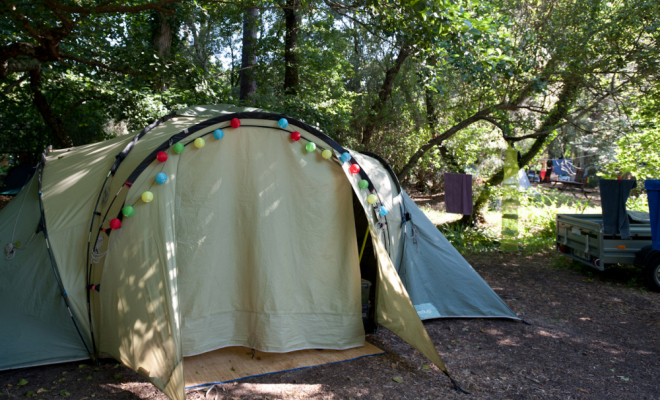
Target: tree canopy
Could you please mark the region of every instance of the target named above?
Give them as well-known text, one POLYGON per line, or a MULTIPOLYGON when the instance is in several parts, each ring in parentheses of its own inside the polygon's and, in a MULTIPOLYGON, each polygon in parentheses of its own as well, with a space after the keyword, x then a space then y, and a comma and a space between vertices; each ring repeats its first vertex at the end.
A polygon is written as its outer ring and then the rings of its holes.
POLYGON ((399 177, 426 189, 439 183, 439 172, 477 168, 486 183, 479 205, 488 197, 488 187, 501 183, 501 151, 511 144, 521 151, 520 167, 535 165, 540 157, 582 157, 602 172, 632 171, 641 176, 653 175, 658 167, 658 136, 660 9, 654 0, 554 0, 545 2, 528 0, 498 0, 493 2, 428 0, 267 0, 233 1, 211 0, 36 0, 29 2, 0 0, 0 78, 1 152, 39 152, 46 146, 65 147, 98 141, 139 128, 172 110, 197 104, 226 103, 249 105, 284 113, 318 126, 345 146, 378 153, 392 164, 399 177))

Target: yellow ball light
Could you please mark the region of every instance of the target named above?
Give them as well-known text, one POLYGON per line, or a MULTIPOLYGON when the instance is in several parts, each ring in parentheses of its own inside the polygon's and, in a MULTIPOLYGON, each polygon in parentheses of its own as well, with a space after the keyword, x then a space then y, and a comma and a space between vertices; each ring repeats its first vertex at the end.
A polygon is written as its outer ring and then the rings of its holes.
POLYGON ((141 196, 143 202, 148 203, 152 201, 154 197, 152 192, 148 191, 145 191, 141 196))
POLYGON ((204 147, 205 146, 205 142, 203 138, 196 138, 194 142, 195 147, 200 148, 204 147))
POLYGON ((367 202, 371 205, 375 204, 378 200, 377 196, 373 194, 370 194, 367 198, 367 202))
POLYGON ((327 149, 322 152, 322 157, 325 159, 330 159, 332 156, 332 152, 329 150, 327 149))

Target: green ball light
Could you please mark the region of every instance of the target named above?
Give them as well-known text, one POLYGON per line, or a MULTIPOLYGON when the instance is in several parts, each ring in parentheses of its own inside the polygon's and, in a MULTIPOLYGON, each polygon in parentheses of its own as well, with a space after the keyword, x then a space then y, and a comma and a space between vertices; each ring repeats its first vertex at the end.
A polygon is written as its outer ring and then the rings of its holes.
POLYGON ((306 144, 306 149, 308 152, 312 152, 316 150, 316 144, 312 142, 310 142, 306 144))
POLYGON ((125 206, 122 210, 122 214, 126 217, 131 217, 134 213, 134 208, 131 206, 125 206))
POLYGON ((369 185, 368 181, 363 179, 364 180, 359 181, 358 185, 360 189, 367 189, 369 185))
POLYGON ((174 144, 173 149, 175 153, 179 154, 183 152, 185 148, 185 147, 181 142, 174 144))

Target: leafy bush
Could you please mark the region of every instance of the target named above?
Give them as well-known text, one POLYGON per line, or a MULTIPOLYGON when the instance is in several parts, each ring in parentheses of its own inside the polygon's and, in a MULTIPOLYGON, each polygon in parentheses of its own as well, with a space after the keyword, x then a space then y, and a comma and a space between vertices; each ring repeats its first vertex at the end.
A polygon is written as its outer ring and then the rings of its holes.
MULTIPOLYGON (((518 210, 519 231, 518 240, 522 254, 533 254, 551 251, 554 247, 556 215, 563 214, 600 213, 600 208, 592 205, 591 200, 578 198, 551 190, 539 189, 533 192, 519 192, 514 195, 521 205, 518 210)), ((497 201, 493 201, 491 210, 486 213, 486 222, 477 226, 467 226, 457 221, 438 224, 438 228, 461 253, 480 253, 500 250, 502 212, 497 208, 497 201)), ((434 210, 422 209, 435 222, 446 220, 440 211, 434 210)), ((501 194, 496 187, 493 192, 496 199, 501 194)), ((635 199, 638 203, 643 201, 635 199)))

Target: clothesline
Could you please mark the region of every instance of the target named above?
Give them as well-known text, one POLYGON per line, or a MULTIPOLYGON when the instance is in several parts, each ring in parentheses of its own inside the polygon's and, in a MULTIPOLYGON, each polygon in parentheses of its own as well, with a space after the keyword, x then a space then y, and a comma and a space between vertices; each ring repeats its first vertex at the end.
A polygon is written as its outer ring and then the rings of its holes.
MULTIPOLYGON (((570 158, 571 160, 576 159, 585 158, 594 156, 598 156, 598 154, 594 153, 592 154, 591 154, 575 157, 570 158)), ((539 161, 544 161, 557 159, 559 158, 541 158, 543 159, 539 159, 539 161)), ((564 159, 558 159, 561 160, 566 160, 564 159)))

